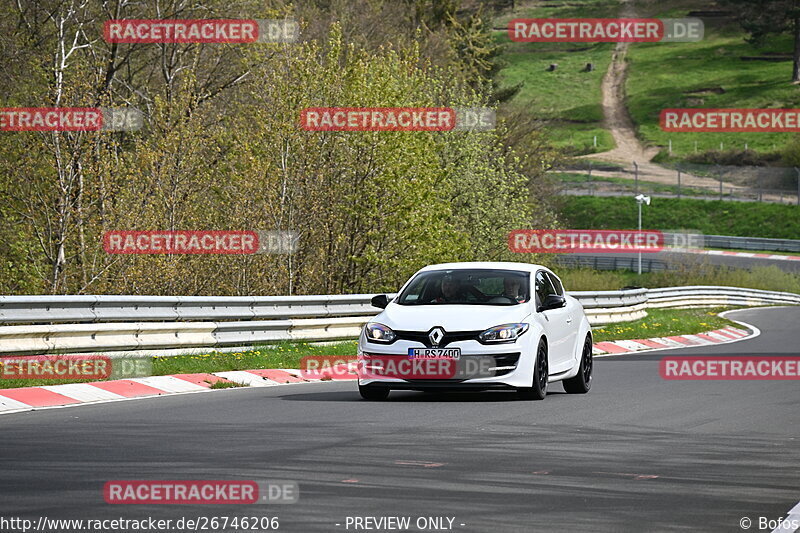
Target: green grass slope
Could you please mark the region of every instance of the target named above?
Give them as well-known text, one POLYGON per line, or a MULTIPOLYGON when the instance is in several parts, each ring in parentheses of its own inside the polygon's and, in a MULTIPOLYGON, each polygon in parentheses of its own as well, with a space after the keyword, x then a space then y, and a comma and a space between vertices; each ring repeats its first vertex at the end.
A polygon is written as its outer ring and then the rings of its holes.
MULTIPOLYGON (((800 239, 800 207, 788 205, 682 199, 670 199, 654 198, 651 206, 645 207, 643 211, 643 228, 658 230, 674 230, 685 229, 698 230, 704 234, 730 235, 734 236, 800 239)), ((564 227, 579 229, 637 229, 637 204, 631 197, 605 197, 575 196, 561 198, 564 227)))

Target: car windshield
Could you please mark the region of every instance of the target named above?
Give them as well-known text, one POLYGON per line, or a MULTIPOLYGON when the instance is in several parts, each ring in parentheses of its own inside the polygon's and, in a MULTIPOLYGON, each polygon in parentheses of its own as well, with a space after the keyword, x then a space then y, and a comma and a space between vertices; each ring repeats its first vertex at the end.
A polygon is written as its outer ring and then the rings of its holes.
POLYGON ((529 274, 521 271, 481 269, 458 269, 456 270, 440 270, 423 272, 415 276, 398 298, 397 303, 401 305, 445 305, 449 304, 468 305, 488 305, 509 306, 527 302, 530 298, 529 274))

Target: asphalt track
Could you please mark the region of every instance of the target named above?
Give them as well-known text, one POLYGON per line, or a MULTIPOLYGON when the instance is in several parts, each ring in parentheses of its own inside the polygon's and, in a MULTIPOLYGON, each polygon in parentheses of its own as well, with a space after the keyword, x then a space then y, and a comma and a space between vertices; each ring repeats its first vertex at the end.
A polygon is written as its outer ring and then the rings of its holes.
POLYGON ((360 401, 351 381, 233 390, 4 415, 0 419, 0 517, 99 518, 178 518, 182 516, 279 516, 281 531, 356 531, 345 527, 347 516, 412 516, 454 517, 453 531, 739 531, 742 516, 754 520, 750 531, 758 531, 758 517, 781 518, 800 500, 800 384, 796 381, 666 381, 659 378, 658 361, 663 355, 797 355, 800 307, 739 311, 729 316, 760 327, 761 337, 732 344, 597 359, 594 385, 589 395, 565 395, 556 384, 543 402, 523 402, 504 392, 441 394, 394 392, 386 403, 360 401), (292 505, 208 506, 107 505, 102 498, 103 483, 117 479, 280 479, 300 482, 300 501, 292 505))

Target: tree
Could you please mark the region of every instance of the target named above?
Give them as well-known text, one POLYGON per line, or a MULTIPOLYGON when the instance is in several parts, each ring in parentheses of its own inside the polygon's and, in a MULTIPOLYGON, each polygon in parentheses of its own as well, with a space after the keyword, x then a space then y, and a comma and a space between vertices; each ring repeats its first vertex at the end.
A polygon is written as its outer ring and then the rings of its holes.
POLYGON ((794 39, 793 54, 793 64, 792 83, 800 83, 800 0, 763 0, 759 1, 747 0, 722 0, 721 4, 726 4, 735 9, 737 18, 742 27, 750 36, 747 41, 754 44, 761 44, 768 35, 791 33, 794 39))

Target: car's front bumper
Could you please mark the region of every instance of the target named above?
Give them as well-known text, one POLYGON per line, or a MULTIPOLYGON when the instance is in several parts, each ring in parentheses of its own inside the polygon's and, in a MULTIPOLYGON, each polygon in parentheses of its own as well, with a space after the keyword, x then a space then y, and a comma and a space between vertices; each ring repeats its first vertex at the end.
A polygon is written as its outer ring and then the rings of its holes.
MULTIPOLYGON (((476 390, 492 388, 507 388, 530 387, 532 383, 534 351, 531 346, 533 336, 530 331, 512 343, 494 344, 482 344, 475 340, 458 341, 447 344, 446 348, 461 348, 461 356, 458 362, 458 369, 445 375, 439 374, 435 371, 427 375, 422 375, 418 372, 400 377, 377 376, 368 372, 359 374, 359 385, 380 385, 395 389, 467 389, 476 390)), ((379 361, 391 359, 398 360, 407 358, 409 348, 424 348, 425 346, 418 342, 400 339, 389 345, 368 342, 362 332, 358 346, 359 355, 369 368, 370 361, 379 361)))

